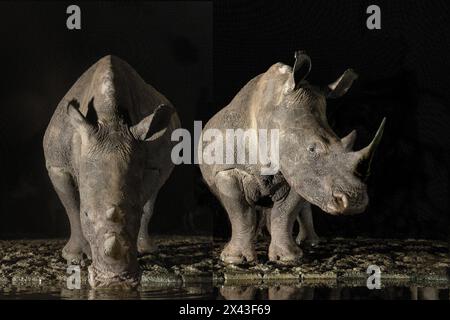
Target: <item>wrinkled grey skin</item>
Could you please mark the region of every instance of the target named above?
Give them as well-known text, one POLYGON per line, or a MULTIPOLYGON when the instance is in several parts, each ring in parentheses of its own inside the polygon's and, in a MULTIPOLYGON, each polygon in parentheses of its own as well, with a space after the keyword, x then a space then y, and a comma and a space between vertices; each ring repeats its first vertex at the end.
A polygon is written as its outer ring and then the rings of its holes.
POLYGON ((89 68, 76 82, 58 105, 46 131, 43 143, 47 169, 51 180, 70 220, 71 236, 62 253, 68 263, 77 263, 86 255, 93 258, 89 271, 89 282, 92 287, 135 287, 140 281, 140 272, 137 260, 137 251, 144 253, 154 249, 147 232, 148 225, 158 191, 169 176, 174 166, 170 157, 172 145, 170 137, 172 131, 181 126, 175 110, 169 101, 152 87, 144 82, 131 66, 115 56, 106 56, 89 68))
MULTIPOLYGON (((299 241, 308 240, 316 241, 318 238, 314 230, 311 212, 311 204, 318 206, 324 211, 333 215, 361 213, 368 205, 368 196, 363 178, 367 175, 374 150, 381 137, 384 121, 371 144, 367 147, 357 152, 351 150, 357 134, 353 132, 341 139, 332 131, 326 120, 326 98, 336 98, 345 94, 357 76, 352 70, 348 70, 335 82, 324 88, 311 85, 305 80, 311 68, 310 58, 299 50, 293 68, 281 63, 274 64, 264 73, 251 80, 235 97, 230 104, 220 111, 207 124, 203 130, 212 128, 219 129, 224 133, 226 129, 280 129, 280 172, 272 176, 261 176, 261 164, 229 165, 209 164, 201 163, 200 168, 204 178, 211 190, 218 198, 228 213, 232 228, 232 237, 222 252, 221 259, 229 264, 256 261, 255 240, 258 230, 257 211, 262 211, 267 221, 266 225, 271 235, 271 242, 269 248, 269 257, 270 261, 295 262, 303 255, 292 236, 294 222, 299 216, 300 228, 299 241)), ((209 143, 203 142, 203 150, 209 143)))

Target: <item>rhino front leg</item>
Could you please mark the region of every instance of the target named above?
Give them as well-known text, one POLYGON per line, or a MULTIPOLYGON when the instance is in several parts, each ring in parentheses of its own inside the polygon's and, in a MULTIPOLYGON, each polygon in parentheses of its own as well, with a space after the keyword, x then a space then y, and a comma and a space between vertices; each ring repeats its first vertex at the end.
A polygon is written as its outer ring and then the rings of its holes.
POLYGON ((232 228, 232 235, 230 240, 221 253, 221 260, 227 263, 238 264, 245 262, 252 262, 256 260, 255 242, 257 225, 256 216, 256 210, 249 205, 245 197, 241 181, 243 175, 236 169, 219 172, 215 178, 215 185, 217 189, 217 195, 229 216, 232 228))
POLYGON ((70 264, 79 264, 83 259, 83 253, 87 255, 90 259, 91 255, 91 250, 89 244, 84 237, 81 227, 79 205, 79 196, 77 188, 71 175, 68 171, 60 167, 49 167, 48 170, 49 176, 54 187, 65 209, 69 219, 71 231, 70 239, 62 250, 62 257, 70 264))
POLYGON ((140 229, 138 234, 137 247, 139 253, 142 254, 151 253, 156 251, 157 247, 154 241, 149 235, 148 230, 149 223, 154 212, 154 208, 158 193, 164 181, 161 181, 161 178, 159 169, 145 169, 144 174, 144 184, 148 187, 147 192, 145 196, 148 199, 143 208, 143 213, 141 217, 140 229))
POLYGON ((311 205, 310 203, 306 202, 300 211, 299 215, 297 216, 297 220, 299 224, 299 232, 297 236, 296 241, 298 245, 305 242, 315 247, 319 242, 319 238, 316 233, 314 229, 311 205))
POLYGON ((304 201, 292 188, 288 195, 285 199, 275 203, 271 211, 271 221, 270 225, 271 241, 269 248, 269 259, 272 261, 276 261, 286 263, 297 262, 302 255, 302 251, 296 244, 293 237, 293 226, 299 210, 304 201))
POLYGON ((140 230, 139 230, 137 246, 138 252, 141 254, 151 253, 156 251, 157 247, 153 240, 150 237, 148 233, 148 228, 149 222, 152 216, 154 211, 154 207, 157 195, 155 192, 151 197, 144 206, 143 210, 143 214, 141 218, 140 230))

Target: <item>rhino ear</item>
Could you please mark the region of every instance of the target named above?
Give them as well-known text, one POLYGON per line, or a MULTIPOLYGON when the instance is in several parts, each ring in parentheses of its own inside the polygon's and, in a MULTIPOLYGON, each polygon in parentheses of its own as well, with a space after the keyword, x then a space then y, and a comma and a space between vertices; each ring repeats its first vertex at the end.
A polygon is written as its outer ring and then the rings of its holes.
POLYGON ((74 127, 75 129, 79 130, 83 130, 87 132, 91 131, 94 127, 81 113, 79 110, 79 103, 76 99, 72 99, 67 105, 67 109, 66 109, 70 122, 74 127))
POLYGON ((347 69, 336 81, 328 85, 329 86, 325 89, 327 98, 338 98, 342 96, 349 90, 352 85, 353 81, 355 81, 358 77, 357 73, 355 73, 353 69, 347 69))
POLYGON ((174 112, 174 108, 170 106, 162 104, 163 105, 158 106, 152 114, 148 116, 143 119, 137 124, 129 128, 135 139, 143 141, 152 141, 157 139, 163 135, 167 129, 171 118, 174 112))
POLYGON ((289 90, 295 90, 299 88, 302 82, 308 75, 311 69, 311 60, 309 56, 303 51, 295 51, 295 61, 291 77, 289 81, 289 90))

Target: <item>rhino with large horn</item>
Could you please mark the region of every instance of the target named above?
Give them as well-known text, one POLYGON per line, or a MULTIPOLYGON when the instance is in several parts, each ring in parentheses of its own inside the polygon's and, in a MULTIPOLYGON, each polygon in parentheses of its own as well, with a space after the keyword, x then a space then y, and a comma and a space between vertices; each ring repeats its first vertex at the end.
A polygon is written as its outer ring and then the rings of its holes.
MULTIPOLYGON (((255 241, 258 228, 257 211, 263 211, 267 217, 267 225, 272 238, 269 248, 269 259, 273 261, 289 262, 296 261, 302 254, 292 235, 294 223, 298 215, 300 222, 300 231, 299 240, 318 240, 313 227, 310 204, 315 205, 331 215, 353 214, 363 212, 369 204, 365 181, 374 152, 381 138, 384 125, 384 120, 370 145, 359 151, 351 151, 357 134, 353 131, 341 140, 329 126, 326 116, 326 99, 340 97, 348 91, 357 76, 352 69, 347 70, 336 81, 325 87, 313 86, 305 80, 311 69, 311 60, 305 52, 297 51, 295 57, 295 63, 293 68, 281 63, 274 64, 264 73, 256 77, 245 85, 231 102, 208 122, 203 131, 217 129, 224 133, 227 129, 279 129, 279 172, 272 175, 261 175, 262 164, 216 164, 201 163, 200 168, 206 182, 212 191, 219 199, 229 215, 232 229, 231 239, 221 253, 221 259, 228 263, 250 262, 256 260, 255 241)), ((211 141, 202 141, 202 150, 208 147, 211 141)))
POLYGON ((174 166, 170 156, 172 145, 171 134, 180 124, 176 111, 170 102, 154 88, 146 83, 128 63, 114 56, 106 56, 89 68, 75 83, 58 105, 45 133, 43 144, 48 174, 69 218, 71 233, 69 241, 62 250, 63 257, 70 263, 78 263, 85 255, 92 258, 92 263, 89 267, 89 282, 92 287, 133 287, 139 284, 140 272, 137 257, 138 252, 145 253, 155 248, 147 233, 149 220, 151 216, 158 191, 168 178, 174 166))

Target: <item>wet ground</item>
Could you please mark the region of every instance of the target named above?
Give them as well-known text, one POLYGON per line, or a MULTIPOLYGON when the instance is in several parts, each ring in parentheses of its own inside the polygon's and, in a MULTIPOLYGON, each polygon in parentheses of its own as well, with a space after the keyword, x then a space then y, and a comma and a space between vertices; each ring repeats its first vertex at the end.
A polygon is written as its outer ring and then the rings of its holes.
POLYGON ((139 290, 126 292, 122 291, 90 290, 87 284, 87 265, 81 265, 81 290, 68 290, 67 285, 67 266, 60 253, 65 240, 28 240, 0 241, 0 299, 34 298, 53 299, 167 299, 173 298, 200 299, 405 299, 450 299, 450 261, 448 243, 423 240, 397 240, 343 239, 323 240, 317 247, 305 246, 302 262, 297 265, 281 265, 268 262, 265 254, 266 242, 258 241, 259 264, 236 266, 223 265, 217 258, 225 242, 205 237, 170 236, 157 238, 158 253, 140 257, 140 263, 143 269, 142 284, 139 290), (367 289, 367 269, 371 264, 381 269, 381 288, 372 290, 367 289))

